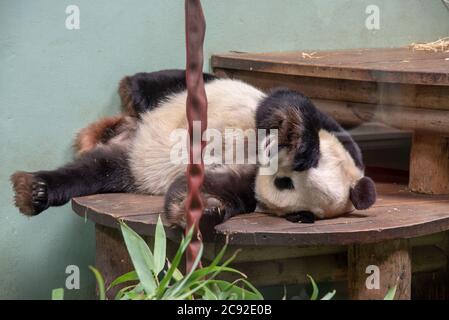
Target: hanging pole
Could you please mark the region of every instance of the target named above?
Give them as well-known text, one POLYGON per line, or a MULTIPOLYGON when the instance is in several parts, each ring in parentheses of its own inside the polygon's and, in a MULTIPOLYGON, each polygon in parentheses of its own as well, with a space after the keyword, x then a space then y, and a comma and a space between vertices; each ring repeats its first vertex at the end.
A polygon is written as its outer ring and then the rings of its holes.
POLYGON ((201 243, 201 236, 199 230, 199 224, 203 211, 203 205, 200 192, 204 177, 204 165, 202 157, 202 152, 206 144, 201 139, 203 133, 207 127, 207 101, 203 78, 203 46, 205 34, 205 20, 202 9, 200 0, 185 0, 185 7, 186 56, 186 79, 187 89, 186 112, 188 121, 189 141, 189 163, 187 169, 188 193, 186 201, 186 232, 194 226, 194 234, 186 254, 187 271, 190 271, 199 251, 201 243), (199 129, 200 135, 194 136, 199 129))

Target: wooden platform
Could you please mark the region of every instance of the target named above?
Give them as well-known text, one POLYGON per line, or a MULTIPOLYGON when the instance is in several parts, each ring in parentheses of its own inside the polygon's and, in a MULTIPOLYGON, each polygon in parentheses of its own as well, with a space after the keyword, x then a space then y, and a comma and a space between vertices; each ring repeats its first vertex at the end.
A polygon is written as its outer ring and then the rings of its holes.
MULTIPOLYGON (((449 53, 431 53, 400 48, 396 49, 370 49, 312 52, 240 53, 236 52, 212 56, 212 66, 216 75, 244 80, 266 91, 278 86, 288 87, 302 92, 311 98, 322 111, 329 114, 342 124, 356 126, 366 123, 380 123, 412 134, 409 177, 392 172, 382 172, 377 179, 370 171, 366 175, 374 177, 378 188, 378 202, 367 211, 357 211, 340 218, 318 221, 314 224, 295 224, 280 218, 258 213, 237 216, 215 227, 205 234, 205 258, 212 259, 227 239, 232 249, 243 249, 235 262, 238 269, 246 273, 253 282, 259 285, 297 284, 307 281, 306 274, 311 274, 318 281, 338 281, 347 280, 349 297, 353 299, 382 299, 390 287, 397 285, 396 299, 411 299, 412 291, 418 299, 436 296, 418 291, 428 287, 427 292, 441 292, 449 298, 448 258, 449 254, 449 105, 449 53), (366 282, 371 273, 366 269, 374 266, 380 273, 379 288, 367 288, 366 282)), ((97 243, 96 264, 105 274, 107 284, 117 276, 131 270, 131 265, 122 238, 117 228, 117 219, 122 219, 151 242, 158 215, 162 213, 163 201, 162 197, 127 194, 104 194, 73 199, 72 206, 76 213, 95 222, 97 243)), ((167 234, 175 250, 181 233, 177 228, 166 228, 167 234)), ((374 149, 375 143, 368 141, 374 149)))
POLYGON ((236 52, 213 55, 211 65, 218 76, 240 79, 267 91, 280 86, 300 91, 311 98, 319 109, 335 118, 340 123, 352 126, 370 122, 378 122, 396 128, 413 132, 410 167, 410 179, 409 186, 413 191, 432 194, 449 194, 449 52, 440 52, 414 51, 408 48, 391 48, 387 49, 363 49, 311 52, 294 52, 248 53, 236 52))
POLYGON ((358 49, 333 51, 305 52, 294 51, 290 52, 254 53, 235 52, 213 55, 212 64, 215 68, 235 70, 245 70, 255 72, 264 72, 290 75, 374 82, 384 82, 406 84, 440 85, 449 86, 449 75, 444 68, 449 68, 449 62, 445 59, 449 58, 449 53, 443 52, 414 51, 408 48, 390 48, 388 49, 358 49))
MULTIPOLYGON (((419 292, 417 297, 424 298, 442 297, 424 289, 436 277, 441 280, 436 286, 444 288, 435 290, 447 290, 448 286, 446 275, 449 240, 447 231, 449 227, 449 195, 421 195, 410 192, 405 184, 378 183, 378 202, 367 211, 357 211, 340 218, 318 221, 314 224, 291 223, 281 218, 259 213, 253 213, 235 217, 216 227, 214 231, 206 236, 204 258, 212 261, 228 236, 230 254, 236 249, 243 249, 235 262, 235 267, 245 273, 253 283, 263 286, 270 285, 306 283, 308 274, 312 274, 316 281, 348 281, 348 294, 351 299, 381 299, 392 285, 398 285, 397 299, 410 299, 412 290, 412 272, 416 274, 414 292, 419 292), (366 268, 371 265, 377 266, 382 274, 380 286, 377 290, 368 290, 365 285, 367 275, 366 268)), ((132 266, 119 231, 117 220, 121 219, 151 242, 158 215, 163 213, 163 197, 128 194, 101 194, 72 199, 72 207, 77 214, 96 223, 96 240, 97 244, 96 265, 103 271, 107 284, 118 276, 131 270, 132 266)), ((172 240, 168 246, 169 255, 175 253, 182 231, 176 228, 166 228, 167 237, 172 240)))
MULTIPOLYGON (((223 242, 227 236, 231 245, 262 246, 297 246, 342 245, 376 242, 395 239, 406 239, 441 232, 449 229, 449 196, 432 196, 415 194, 410 192, 406 185, 390 184, 383 183, 377 185, 379 194, 377 203, 367 211, 356 211, 346 216, 334 219, 318 221, 314 224, 305 224, 293 223, 281 218, 259 213, 254 213, 237 216, 215 227, 215 235, 204 235, 208 239, 223 242)), ((117 226, 117 219, 122 219, 142 234, 152 236, 154 232, 157 216, 163 213, 163 197, 128 194, 101 194, 73 199, 72 205, 75 212, 81 216, 100 224, 108 226, 117 226)), ((174 240, 179 239, 180 230, 173 229, 167 235, 174 240)))

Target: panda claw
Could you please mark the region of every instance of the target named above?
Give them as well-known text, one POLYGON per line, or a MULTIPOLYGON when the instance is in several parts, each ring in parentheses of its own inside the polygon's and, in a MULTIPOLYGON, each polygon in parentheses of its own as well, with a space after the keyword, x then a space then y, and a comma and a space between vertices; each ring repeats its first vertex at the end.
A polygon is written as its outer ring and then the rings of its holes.
POLYGON ((33 173, 23 172, 16 172, 11 177, 13 188, 15 194, 14 198, 15 204, 24 215, 31 216, 36 215, 48 208, 48 190, 46 182, 38 179, 33 173))

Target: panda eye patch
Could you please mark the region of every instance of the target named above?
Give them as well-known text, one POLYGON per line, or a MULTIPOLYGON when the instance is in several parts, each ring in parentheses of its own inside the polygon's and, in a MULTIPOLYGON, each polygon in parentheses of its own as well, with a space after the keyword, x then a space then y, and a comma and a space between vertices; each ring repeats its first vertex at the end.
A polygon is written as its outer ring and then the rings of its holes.
POLYGON ((280 190, 289 190, 294 189, 294 185, 292 180, 288 177, 277 177, 276 179, 275 177, 274 183, 275 187, 280 190))

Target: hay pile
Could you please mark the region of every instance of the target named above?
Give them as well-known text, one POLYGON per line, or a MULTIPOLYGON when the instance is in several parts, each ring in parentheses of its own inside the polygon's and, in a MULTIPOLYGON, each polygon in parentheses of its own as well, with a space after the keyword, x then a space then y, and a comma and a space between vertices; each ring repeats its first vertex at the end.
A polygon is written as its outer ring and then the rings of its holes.
POLYGON ((427 43, 413 43, 409 46, 412 50, 421 51, 443 52, 445 52, 449 53, 449 37, 445 37, 436 41, 427 43))

